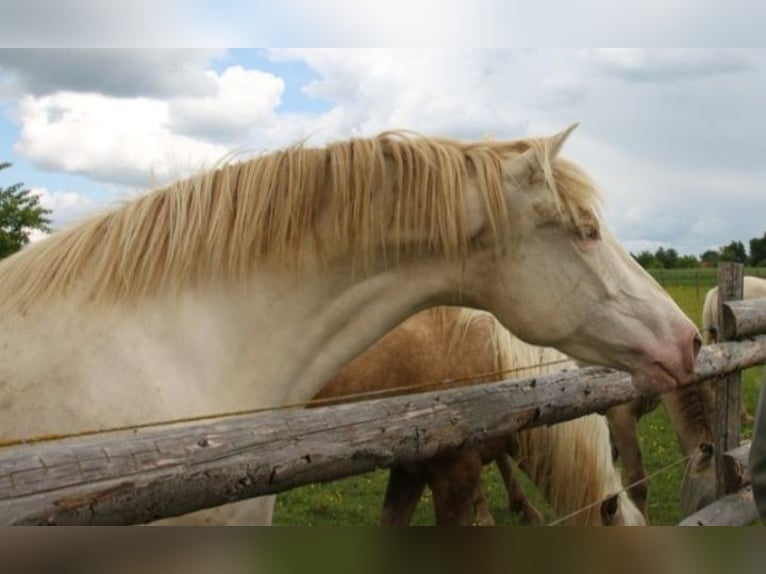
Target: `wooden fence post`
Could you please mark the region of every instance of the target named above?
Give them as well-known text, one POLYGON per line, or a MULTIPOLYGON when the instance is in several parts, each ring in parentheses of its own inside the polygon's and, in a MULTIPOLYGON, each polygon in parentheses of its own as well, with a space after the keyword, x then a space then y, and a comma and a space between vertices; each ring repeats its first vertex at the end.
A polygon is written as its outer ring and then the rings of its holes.
MULTIPOLYGON (((715 416, 715 435, 716 439, 715 450, 717 497, 722 497, 734 491, 738 485, 728 484, 726 480, 727 475, 724 469, 724 454, 740 445, 741 371, 736 371, 715 382, 716 387, 715 416)), ((743 299, 743 265, 739 263, 721 262, 718 269, 718 333, 722 334, 731 331, 724 324, 723 301, 738 300, 743 299)))

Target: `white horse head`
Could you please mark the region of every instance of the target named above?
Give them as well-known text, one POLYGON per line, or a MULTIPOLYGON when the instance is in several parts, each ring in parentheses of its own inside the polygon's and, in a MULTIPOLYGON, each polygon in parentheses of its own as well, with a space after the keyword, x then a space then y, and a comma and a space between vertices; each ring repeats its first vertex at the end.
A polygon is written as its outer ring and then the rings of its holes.
MULTIPOLYGON (((637 388, 646 391, 661 392, 689 382, 693 374, 694 359, 701 343, 697 329, 659 285, 627 253, 601 220, 595 206, 596 194, 587 176, 573 164, 556 156, 573 127, 547 140, 530 140, 528 150, 504 160, 504 190, 510 228, 505 245, 486 240, 487 249, 473 256, 477 263, 466 268, 478 278, 471 286, 480 292, 476 298, 515 334, 531 343, 556 347, 572 357, 629 371, 637 388)), ((484 241, 483 229, 477 233, 477 243, 484 241)))

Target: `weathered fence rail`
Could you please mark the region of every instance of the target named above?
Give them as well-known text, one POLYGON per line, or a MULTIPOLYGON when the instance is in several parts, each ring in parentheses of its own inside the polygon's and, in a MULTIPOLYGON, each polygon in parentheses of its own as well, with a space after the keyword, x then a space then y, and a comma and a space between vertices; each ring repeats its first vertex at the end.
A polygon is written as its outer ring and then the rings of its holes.
POLYGON ((766 308, 761 299, 751 299, 747 300, 729 301, 723 303, 723 335, 726 340, 730 340, 742 337, 747 337, 757 334, 766 333, 766 308))
MULTIPOLYGON (((458 448, 528 427, 559 422, 604 409, 639 396, 626 374, 602 368, 588 368, 559 374, 319 408, 271 411, 190 425, 181 425, 0 448, 0 524, 133 524, 317 482, 349 476, 393 464, 429 458, 441 450, 458 448)), ((766 362, 766 335, 736 343, 724 343, 703 348, 696 363, 697 382, 766 362)))
POLYGON ((697 512, 687 517, 679 523, 679 526, 739 526, 757 521, 758 515, 751 488, 747 486, 737 492, 726 495, 697 512))

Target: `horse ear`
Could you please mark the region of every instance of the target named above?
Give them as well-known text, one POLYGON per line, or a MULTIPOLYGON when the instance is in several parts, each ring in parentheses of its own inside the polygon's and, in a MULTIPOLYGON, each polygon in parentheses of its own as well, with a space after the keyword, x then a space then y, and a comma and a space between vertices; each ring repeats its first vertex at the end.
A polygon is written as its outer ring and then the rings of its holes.
POLYGON ((566 141, 572 132, 579 126, 579 122, 576 122, 571 125, 565 129, 551 137, 550 157, 555 158, 558 154, 566 141))
POLYGON ((514 158, 507 163, 504 168, 504 176, 507 181, 514 185, 523 187, 527 182, 531 182, 537 174, 541 173, 543 169, 537 156, 534 149, 530 148, 514 158))
MULTIPOLYGON (((505 178, 518 185, 524 182, 531 181, 537 173, 545 171, 549 168, 543 166, 534 148, 530 148, 512 160, 505 168, 505 178)), ((548 157, 546 163, 555 159, 566 140, 579 123, 574 123, 564 130, 554 135, 549 138, 548 153, 548 157)))
POLYGON ((614 524, 619 505, 618 495, 612 495, 601 503, 600 512, 603 525, 610 525, 614 524))

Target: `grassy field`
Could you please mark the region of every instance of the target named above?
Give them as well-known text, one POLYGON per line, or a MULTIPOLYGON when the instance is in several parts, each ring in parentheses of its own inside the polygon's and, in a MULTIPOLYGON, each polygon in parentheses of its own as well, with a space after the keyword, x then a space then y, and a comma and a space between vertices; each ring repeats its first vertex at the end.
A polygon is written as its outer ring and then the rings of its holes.
MULTIPOLYGON (((378 471, 369 474, 324 484, 317 484, 292 490, 278 497, 274 520, 275 524, 292 525, 373 525, 377 523, 387 476, 387 471, 378 471)), ((657 472, 679 459, 681 455, 673 429, 664 410, 659 408, 641 420, 640 429, 645 464, 648 474, 657 472)), ((693 270, 654 271, 655 276, 692 320, 699 324, 704 296, 708 289, 716 284, 716 270, 693 270)), ((659 525, 675 524, 683 518, 678 502, 683 467, 676 465, 651 478, 649 489, 649 512, 652 524, 659 525)), ((492 512, 498 524, 505 525, 514 524, 506 509, 505 493, 498 473, 492 465, 484 470, 484 481, 492 512)), ((745 371, 743 387, 743 398, 749 412, 754 413, 762 367, 745 371)), ((414 520, 414 524, 434 524, 430 496, 426 491, 418 507, 414 520)), ((544 513, 548 521, 555 518, 533 485, 525 481, 525 490, 544 513)), ((744 437, 749 437, 752 429, 748 427, 743 429, 744 437)))

